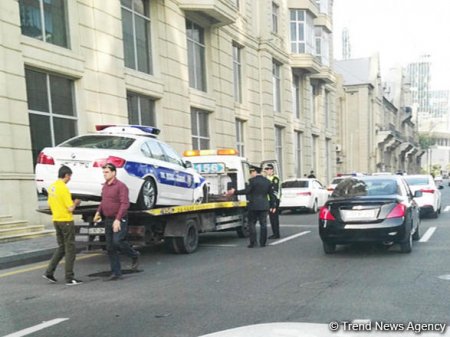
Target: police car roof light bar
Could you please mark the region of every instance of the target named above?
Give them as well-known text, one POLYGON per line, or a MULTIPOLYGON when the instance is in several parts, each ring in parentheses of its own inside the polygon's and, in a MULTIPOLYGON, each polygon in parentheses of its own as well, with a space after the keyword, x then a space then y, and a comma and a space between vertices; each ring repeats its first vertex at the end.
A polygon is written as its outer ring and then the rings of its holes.
POLYGON ((186 157, 202 156, 223 155, 239 155, 239 151, 235 149, 229 148, 223 148, 221 149, 217 149, 197 150, 188 150, 183 152, 183 156, 186 157))
POLYGON ((105 132, 109 131, 114 132, 121 132, 126 133, 150 135, 155 136, 159 134, 161 130, 152 126, 136 125, 96 125, 96 130, 105 132), (133 128, 134 129, 140 132, 133 132, 133 128), (111 130, 107 129, 111 128, 111 130))

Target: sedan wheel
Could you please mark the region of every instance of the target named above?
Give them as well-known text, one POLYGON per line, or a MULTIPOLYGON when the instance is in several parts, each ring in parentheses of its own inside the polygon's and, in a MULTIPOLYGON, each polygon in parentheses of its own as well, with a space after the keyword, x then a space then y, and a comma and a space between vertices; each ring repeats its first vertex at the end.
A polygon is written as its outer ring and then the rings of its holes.
POLYGON ((420 226, 420 220, 417 226, 416 230, 413 235, 412 238, 415 242, 416 241, 420 239, 420 234, 419 230, 420 226))
POLYGON ((147 178, 142 185, 137 204, 140 209, 146 210, 154 208, 156 201, 157 193, 156 186, 152 178, 147 178))
POLYGON ((313 214, 317 213, 318 209, 317 200, 315 200, 311 209, 311 213, 315 213, 313 214))
POLYGON ((328 254, 333 254, 335 252, 336 248, 336 244, 330 243, 323 241, 323 248, 325 253, 328 254))
POLYGON ((409 233, 408 238, 405 242, 401 242, 400 244, 400 248, 402 253, 411 253, 412 249, 412 237, 411 233, 409 233))

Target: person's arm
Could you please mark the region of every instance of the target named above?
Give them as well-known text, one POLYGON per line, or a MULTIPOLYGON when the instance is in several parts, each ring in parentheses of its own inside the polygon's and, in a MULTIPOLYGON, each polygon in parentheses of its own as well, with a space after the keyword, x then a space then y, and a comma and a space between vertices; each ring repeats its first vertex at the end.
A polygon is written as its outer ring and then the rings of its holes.
POLYGON ((269 196, 270 212, 274 213, 276 210, 277 204, 277 200, 274 189, 273 184, 271 184, 269 190, 269 196))
POLYGON ((272 181, 273 186, 273 190, 275 195, 277 199, 280 199, 281 195, 279 195, 280 187, 280 181, 279 177, 274 177, 272 181))
POLYGON ((61 191, 60 191, 64 204, 68 211, 72 213, 74 210, 76 206, 73 201, 69 190, 67 187, 68 186, 63 185, 64 187, 61 186, 61 191))
POLYGON ((124 184, 120 184, 119 189, 119 198, 120 206, 118 211, 116 215, 116 220, 121 220, 126 214, 130 204, 129 203, 129 192, 127 186, 124 184))

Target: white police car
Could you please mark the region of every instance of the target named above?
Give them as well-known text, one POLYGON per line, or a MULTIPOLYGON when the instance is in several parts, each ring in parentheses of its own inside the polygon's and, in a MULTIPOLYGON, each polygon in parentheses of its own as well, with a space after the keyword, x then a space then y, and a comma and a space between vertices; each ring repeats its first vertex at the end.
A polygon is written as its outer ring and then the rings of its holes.
POLYGON ((48 188, 57 178, 57 173, 60 166, 65 165, 71 168, 73 172, 72 178, 68 184, 72 196, 84 200, 100 200, 103 181, 102 166, 107 163, 113 163, 117 168, 117 178, 126 184, 129 189, 129 199, 136 209, 150 209, 156 206, 182 205, 202 202, 207 192, 205 180, 168 145, 156 139, 159 129, 151 127, 136 125, 98 125, 96 133, 74 137, 55 147, 43 149, 39 155, 36 166, 36 181, 38 192, 45 194, 48 188))

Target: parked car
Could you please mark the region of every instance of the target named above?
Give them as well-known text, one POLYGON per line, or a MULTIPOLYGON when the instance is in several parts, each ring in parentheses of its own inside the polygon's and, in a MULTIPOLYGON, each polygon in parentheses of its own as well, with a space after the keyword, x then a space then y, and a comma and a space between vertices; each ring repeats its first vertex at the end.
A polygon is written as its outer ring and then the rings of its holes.
POLYGON ((437 218, 441 211, 441 193, 436 185, 435 181, 431 175, 409 175, 404 177, 411 189, 413 193, 418 190, 422 191, 422 196, 415 199, 420 208, 421 215, 430 214, 432 218, 437 218))
POLYGON ((155 128, 136 125, 125 126, 97 126, 97 133, 78 136, 70 139, 55 147, 44 148, 38 157, 36 168, 36 181, 38 191, 45 194, 50 185, 57 179, 57 173, 60 165, 66 165, 72 169, 73 174, 68 186, 74 198, 80 198, 84 200, 100 200, 103 181, 102 168, 106 163, 113 163, 117 168, 117 178, 126 184, 129 189, 129 200, 139 209, 149 209, 157 205, 180 205, 201 202, 207 192, 204 178, 195 171, 190 164, 184 161, 170 146, 155 138, 159 131, 155 128))
POLYGON ((321 206, 324 205, 328 197, 328 193, 324 186, 316 179, 312 178, 300 178, 298 179, 290 179, 281 183, 282 190, 280 204, 280 212, 284 210, 308 210, 315 214, 321 206))
POLYGON ((339 183, 327 202, 321 209, 319 215, 319 231, 325 253, 329 254, 335 252, 336 245, 363 242, 399 243, 402 252, 407 253, 411 252, 413 240, 419 240, 419 208, 415 199, 421 196, 422 192, 417 190, 413 195, 408 185, 401 176, 393 175, 387 176, 365 176, 348 178, 339 183))
POLYGON ((442 189, 444 188, 444 184, 442 176, 436 176, 434 179, 435 183, 438 188, 438 189, 442 189))

